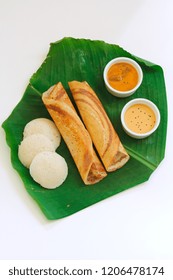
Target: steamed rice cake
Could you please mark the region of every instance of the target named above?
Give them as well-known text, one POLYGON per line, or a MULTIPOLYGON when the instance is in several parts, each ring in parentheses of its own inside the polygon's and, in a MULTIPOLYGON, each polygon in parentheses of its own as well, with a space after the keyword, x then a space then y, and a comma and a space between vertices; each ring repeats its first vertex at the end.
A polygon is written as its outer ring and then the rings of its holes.
POLYGON ((25 138, 31 135, 36 134, 42 134, 48 137, 53 143, 55 147, 56 150, 59 145, 60 145, 61 137, 58 129, 52 120, 45 118, 36 118, 38 119, 34 119, 28 123, 26 125, 24 129, 23 135, 24 137, 25 138))
POLYGON ((67 164, 64 158, 58 154, 54 152, 49 152, 45 151, 40 153, 35 156, 30 166, 30 174, 34 180, 44 188, 53 189, 60 186, 65 180, 67 176, 68 172, 68 169, 67 164))
POLYGON ((37 154, 41 152, 46 151, 54 152, 55 150, 55 148, 53 142, 47 137, 42 134, 33 134, 23 139, 19 146, 18 151, 18 156, 20 160, 25 167, 29 168, 30 165, 33 159, 37 154))

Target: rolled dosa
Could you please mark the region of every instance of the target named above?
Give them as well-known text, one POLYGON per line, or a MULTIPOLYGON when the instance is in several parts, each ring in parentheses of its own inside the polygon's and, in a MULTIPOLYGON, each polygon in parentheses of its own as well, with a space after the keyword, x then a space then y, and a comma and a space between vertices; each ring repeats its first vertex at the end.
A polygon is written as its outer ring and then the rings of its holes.
POLYGON ((72 104, 65 90, 60 82, 53 86, 47 91, 43 93, 42 98, 43 102, 45 105, 54 122, 59 130, 72 156, 81 176, 83 180, 86 185, 94 184, 98 182, 106 176, 107 174, 102 164, 98 158, 94 150, 91 138, 89 134, 81 120, 77 114, 75 109, 72 104))
POLYGON ((123 146, 118 136, 101 103, 96 94, 92 89, 87 82, 71 81, 73 82, 69 82, 69 86, 76 104, 80 113, 82 119, 87 129, 105 167, 108 172, 110 172, 122 167, 129 159, 129 156, 123 146))

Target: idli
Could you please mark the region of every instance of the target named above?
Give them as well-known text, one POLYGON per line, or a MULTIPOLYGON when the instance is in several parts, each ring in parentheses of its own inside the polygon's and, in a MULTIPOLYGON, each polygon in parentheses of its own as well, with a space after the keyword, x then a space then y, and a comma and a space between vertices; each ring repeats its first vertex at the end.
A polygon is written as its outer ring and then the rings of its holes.
POLYGON ((30 166, 30 174, 34 180, 44 188, 53 189, 59 186, 64 182, 66 178, 68 173, 68 169, 67 164, 64 158, 58 154, 54 152, 41 152, 35 156, 30 166))
POLYGON ((45 118, 36 118, 38 119, 34 119, 28 123, 26 125, 24 129, 23 135, 24 137, 25 138, 31 135, 36 134, 42 134, 48 137, 53 143, 55 147, 56 150, 59 145, 60 145, 61 137, 60 133, 58 129, 52 120, 45 118))
POLYGON ((20 160, 25 167, 29 168, 30 165, 33 159, 36 155, 37 154, 44 151, 49 151, 54 152, 55 150, 55 148, 53 142, 47 137, 42 134, 33 134, 23 139, 18 149, 18 156, 20 160))

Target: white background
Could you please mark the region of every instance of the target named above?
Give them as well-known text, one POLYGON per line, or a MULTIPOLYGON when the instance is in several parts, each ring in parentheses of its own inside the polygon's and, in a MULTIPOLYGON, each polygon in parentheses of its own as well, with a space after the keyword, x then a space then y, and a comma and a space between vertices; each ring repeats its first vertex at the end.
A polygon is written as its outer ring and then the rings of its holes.
POLYGON ((172 174, 173 146, 172 142, 173 134, 171 130, 173 119, 173 83, 172 78, 173 66, 173 4, 172 0, 120 0, 83 0, 0 0, 0 125, 8 117, 12 110, 20 100, 31 76, 38 68, 44 59, 48 51, 50 42, 56 41, 66 36, 81 38, 99 39, 111 43, 118 44, 133 54, 161 65, 164 69, 169 110, 169 117, 166 154, 164 160, 153 174, 148 182, 105 200, 73 215, 57 221, 47 221, 35 203, 26 192, 20 177, 12 167, 10 161, 10 152, 5 140, 5 133, 0 127, 0 259, 105 259, 173 259, 173 193, 172 174))

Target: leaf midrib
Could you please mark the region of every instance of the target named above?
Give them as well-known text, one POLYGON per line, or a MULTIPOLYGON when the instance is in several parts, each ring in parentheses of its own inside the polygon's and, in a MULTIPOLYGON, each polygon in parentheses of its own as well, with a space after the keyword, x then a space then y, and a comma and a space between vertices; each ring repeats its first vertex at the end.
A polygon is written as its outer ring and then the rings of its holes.
POLYGON ((152 163, 147 160, 146 159, 146 158, 141 155, 140 155, 133 150, 128 147, 125 145, 124 146, 129 155, 140 162, 141 163, 149 168, 153 171, 157 168, 157 165, 152 163))

